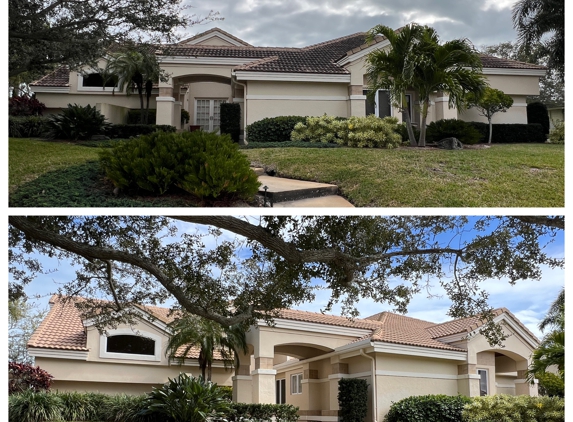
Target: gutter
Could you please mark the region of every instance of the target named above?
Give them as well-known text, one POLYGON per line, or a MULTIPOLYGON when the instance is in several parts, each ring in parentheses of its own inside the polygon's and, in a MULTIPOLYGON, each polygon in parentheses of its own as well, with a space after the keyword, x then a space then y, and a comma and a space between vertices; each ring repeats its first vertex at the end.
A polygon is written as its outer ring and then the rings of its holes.
POLYGON ((242 86, 244 89, 244 105, 243 109, 244 119, 244 136, 243 141, 246 146, 247 143, 246 136, 247 130, 246 132, 247 120, 247 85, 242 83, 239 83, 236 76, 235 72, 233 72, 232 75, 232 81, 236 84, 242 86))
POLYGON ((363 348, 360 349, 360 354, 366 358, 371 359, 372 363, 371 369, 372 373, 372 391, 373 397, 372 401, 373 409, 372 421, 377 422, 377 399, 376 376, 376 360, 374 357, 370 356, 365 353, 363 348))

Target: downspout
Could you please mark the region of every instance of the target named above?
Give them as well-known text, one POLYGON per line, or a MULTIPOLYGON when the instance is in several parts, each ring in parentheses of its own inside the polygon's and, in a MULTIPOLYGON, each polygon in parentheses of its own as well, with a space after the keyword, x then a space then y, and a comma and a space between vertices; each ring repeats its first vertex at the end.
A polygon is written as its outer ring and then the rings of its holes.
POLYGON ((377 422, 377 390, 376 386, 377 382, 376 377, 376 360, 374 357, 370 356, 365 353, 363 348, 360 349, 360 354, 366 358, 371 359, 372 363, 371 367, 372 375, 372 387, 373 401, 372 399, 373 410, 372 421, 377 422))
POLYGON ((243 86, 244 90, 244 104, 243 111, 244 117, 244 136, 243 141, 245 144, 247 143, 246 138, 247 117, 247 85, 242 83, 239 83, 237 80, 236 74, 233 74, 235 75, 231 75, 235 78, 233 80, 235 84, 242 86, 243 86))

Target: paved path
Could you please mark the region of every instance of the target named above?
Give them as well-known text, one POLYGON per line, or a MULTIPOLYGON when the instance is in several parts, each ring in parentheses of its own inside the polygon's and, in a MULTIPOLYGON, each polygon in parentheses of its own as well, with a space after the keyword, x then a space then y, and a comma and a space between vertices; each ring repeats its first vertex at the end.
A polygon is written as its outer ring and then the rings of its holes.
POLYGON ((273 207, 307 207, 311 208, 322 207, 353 207, 353 205, 343 198, 337 195, 339 188, 335 185, 305 181, 275 177, 266 175, 262 169, 255 169, 261 184, 259 191, 259 195, 266 196, 273 203, 273 207))

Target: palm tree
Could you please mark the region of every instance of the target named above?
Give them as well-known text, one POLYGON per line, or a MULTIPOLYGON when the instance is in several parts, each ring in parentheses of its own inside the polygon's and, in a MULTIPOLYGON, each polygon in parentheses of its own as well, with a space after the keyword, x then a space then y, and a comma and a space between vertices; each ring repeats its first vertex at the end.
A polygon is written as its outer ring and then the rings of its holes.
POLYGON ((524 47, 526 52, 529 52, 532 46, 536 45, 538 42, 542 42, 544 52, 549 55, 548 67, 555 69, 563 82, 564 76, 564 59, 565 32, 564 28, 565 24, 565 0, 520 0, 513 5, 513 19, 514 27, 518 33, 518 41, 519 45, 524 47), (551 35, 546 41, 542 41, 542 38, 547 35, 551 35))
POLYGON ((168 77, 160 67, 155 55, 142 48, 137 49, 129 48, 125 50, 111 55, 104 72, 109 77, 115 76, 118 80, 118 89, 123 92, 125 90, 128 95, 135 91, 139 94, 141 114, 140 121, 142 124, 147 123, 147 119, 151 94, 153 83, 159 80, 166 81, 168 77), (146 105, 144 109, 143 96, 145 90, 146 105))
POLYGON ((376 50, 370 53, 367 58, 367 74, 371 95, 379 89, 387 90, 391 102, 398 105, 406 120, 406 125, 411 146, 417 145, 412 127, 411 119, 405 91, 411 87, 417 60, 417 56, 414 48, 418 43, 424 28, 416 24, 411 24, 397 31, 382 25, 377 25, 367 33, 367 42, 372 42, 379 35, 384 36, 390 44, 390 48, 385 50, 376 50))
POLYGON ((564 313, 565 305, 565 289, 563 288, 556 299, 552 304, 547 313, 544 319, 538 325, 540 330, 543 331, 548 327, 551 326, 557 327, 561 324, 564 313))
POLYGON ((245 335, 247 328, 243 325, 236 325, 225 328, 216 322, 192 315, 187 315, 173 322, 170 326, 172 333, 167 344, 167 354, 172 359, 178 359, 182 361, 193 347, 199 347, 200 351, 198 359, 203 378, 210 382, 212 373, 212 365, 214 358, 214 352, 218 351, 223 359, 225 367, 238 367, 238 356, 242 353, 247 353, 248 349, 245 335))
POLYGON ((413 80, 413 85, 419 95, 421 107, 421 117, 420 138, 417 146, 425 146, 426 122, 430 104, 430 96, 434 93, 440 91, 448 93, 449 97, 449 105, 462 109, 466 95, 470 93, 479 96, 487 86, 482 72, 482 64, 479 56, 469 41, 465 39, 458 39, 439 44, 439 38, 435 30, 425 26, 420 41, 416 47, 417 60, 413 80))

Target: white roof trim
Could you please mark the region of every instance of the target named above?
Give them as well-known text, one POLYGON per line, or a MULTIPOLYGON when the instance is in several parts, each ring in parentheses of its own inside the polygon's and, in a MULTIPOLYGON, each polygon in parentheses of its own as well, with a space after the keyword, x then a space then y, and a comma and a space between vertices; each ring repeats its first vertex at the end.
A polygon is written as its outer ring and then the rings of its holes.
POLYGON ((30 85, 31 88, 34 93, 67 93, 70 91, 70 87, 46 87, 42 86, 30 85))
MULTIPOLYGON (((147 322, 152 325, 164 332, 169 332, 167 325, 156 317, 149 318, 147 317, 152 315, 135 306, 133 310, 140 314, 143 321, 147 322)), ((82 320, 84 327, 89 327, 94 325, 93 319, 82 320)))
POLYGON ((194 45, 215 37, 218 37, 236 46, 244 47, 248 45, 245 43, 241 43, 234 39, 224 34, 217 30, 212 32, 204 35, 198 38, 192 39, 191 41, 185 42, 179 45, 194 45))
POLYGON ((386 39, 382 41, 351 55, 345 57, 337 62, 337 64, 342 65, 348 64, 361 58, 376 50, 384 48, 390 45, 390 41, 386 39))
POLYGON ((168 56, 159 54, 157 55, 159 63, 176 64, 183 64, 206 65, 228 65, 237 66, 246 64, 261 60, 261 58, 244 58, 222 57, 206 57, 184 56, 168 56))
POLYGON ((323 334, 332 334, 353 337, 359 338, 371 333, 372 329, 361 329, 357 328, 336 326, 322 323, 317 323, 277 318, 274 326, 276 328, 280 328, 299 331, 306 331, 315 332, 323 334))
POLYGON ((270 72, 259 72, 236 70, 231 73, 239 80, 247 81, 251 80, 268 81, 280 81, 303 82, 322 82, 345 83, 351 83, 351 74, 325 74, 303 73, 270 72))
POLYGON ((465 361, 467 360, 467 352, 463 351, 456 351, 437 349, 427 347, 403 345, 399 344, 379 342, 373 342, 374 352, 379 353, 386 353, 434 358, 443 359, 465 361))
POLYGON ((28 354, 31 356, 45 358, 69 359, 74 360, 87 360, 88 355, 88 351, 69 350, 55 349, 38 348, 32 347, 28 347, 28 354))
MULTIPOLYGON (((539 345, 539 340, 535 338, 530 334, 525 331, 515 322, 510 318, 508 314, 502 313, 493 319, 494 323, 498 323, 502 322, 509 327, 515 332, 530 346, 535 350, 539 345)), ((469 333, 470 337, 474 336, 479 333, 481 327, 480 327, 469 333)))

